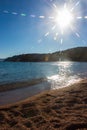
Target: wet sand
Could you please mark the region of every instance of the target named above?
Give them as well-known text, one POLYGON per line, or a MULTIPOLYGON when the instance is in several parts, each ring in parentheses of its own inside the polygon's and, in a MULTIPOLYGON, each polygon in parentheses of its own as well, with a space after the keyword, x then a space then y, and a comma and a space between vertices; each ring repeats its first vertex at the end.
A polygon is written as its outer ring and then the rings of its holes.
POLYGON ((87 80, 84 80, 80 82, 68 87, 56 90, 48 91, 42 93, 27 99, 27 100, 16 103, 12 105, 8 105, 0 107, 0 130, 87 130, 87 80))
MULTIPOLYGON (((22 84, 20 81, 20 83, 15 83, 14 88, 13 87, 13 86, 11 88, 11 84, 6 85, 4 85, 5 89, 1 89, 6 91, 1 91, 0 94, 0 107, 2 105, 6 105, 15 103, 23 100, 38 94, 44 91, 52 89, 51 88, 50 82, 49 84, 47 81, 40 81, 42 80, 38 81, 37 80, 37 84, 35 84, 36 82, 35 82, 32 84, 29 83, 31 82, 26 82, 22 84), (21 84, 25 86, 23 86, 21 88, 21 84), (17 86, 15 85, 17 84, 17 86)), ((13 82, 12 84, 13 85, 13 82)))

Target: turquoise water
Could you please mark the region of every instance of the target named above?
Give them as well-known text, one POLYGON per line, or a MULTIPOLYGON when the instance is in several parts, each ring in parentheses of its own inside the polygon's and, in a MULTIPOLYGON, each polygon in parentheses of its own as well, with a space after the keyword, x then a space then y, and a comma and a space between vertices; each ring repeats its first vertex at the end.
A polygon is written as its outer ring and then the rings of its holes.
POLYGON ((45 78, 50 82, 52 82, 52 86, 55 83, 59 85, 65 85, 67 82, 67 84, 87 77, 87 63, 85 62, 47 62, 43 63, 45 62, 40 62, 36 63, 30 62, 22 63, 24 62, 0 62, 0 84, 12 82, 21 81, 27 81, 32 79, 45 78))

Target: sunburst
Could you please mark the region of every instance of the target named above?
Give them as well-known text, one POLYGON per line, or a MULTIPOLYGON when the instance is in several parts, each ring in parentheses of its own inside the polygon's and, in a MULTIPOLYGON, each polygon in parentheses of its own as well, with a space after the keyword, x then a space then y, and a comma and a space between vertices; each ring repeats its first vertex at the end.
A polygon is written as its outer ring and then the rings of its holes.
MULTIPOLYGON (((49 32, 46 32, 44 36, 47 37, 53 30, 55 34, 55 35, 53 39, 55 40, 59 40, 58 39, 59 34, 61 38, 60 41, 60 43, 63 44, 63 34, 64 36, 69 29, 69 32, 73 32, 76 36, 76 37, 81 39, 83 43, 85 42, 81 37, 77 30, 76 23, 80 22, 77 20, 80 20, 87 19, 87 16, 82 16, 80 15, 82 14, 78 15, 80 11, 79 7, 81 3, 80 1, 73 2, 73 0, 65 1, 64 2, 61 6, 57 6, 54 2, 54 0, 50 0, 50 4, 49 4, 52 9, 52 16, 48 16, 49 22, 49 27, 51 24, 52 28, 51 26, 51 32, 48 31, 49 32), (58 32, 57 30, 58 28, 58 32)), ((44 17, 45 19, 45 16, 44 17)))
MULTIPOLYGON (((76 28, 76 24, 74 23, 79 22, 79 20, 87 19, 87 16, 85 16, 77 15, 80 13, 77 13, 82 11, 78 9, 80 8, 78 8, 81 3, 80 0, 78 0, 80 1, 76 0, 76 2, 73 0, 67 0, 69 1, 65 0, 66 1, 62 2, 61 6, 57 6, 59 5, 55 4, 55 0, 50 0, 49 4, 52 11, 52 15, 49 14, 48 16, 46 15, 47 16, 43 15, 40 15, 38 16, 34 14, 30 14, 30 15, 25 13, 21 13, 19 14, 18 12, 14 11, 15 12, 10 12, 7 10, 3 10, 2 12, 6 14, 19 15, 23 17, 30 16, 30 18, 34 18, 43 19, 41 20, 45 19, 47 20, 48 18, 48 23, 50 23, 46 26, 50 26, 51 24, 51 31, 47 31, 44 35, 43 33, 43 36, 46 37, 50 35, 50 33, 54 32, 55 37, 54 35, 53 37, 54 40, 58 40, 58 38, 59 34, 61 38, 60 41, 60 43, 63 44, 63 35, 65 35, 68 30, 72 32, 76 35, 77 38, 81 38, 81 37, 76 28)), ((41 37, 38 41, 39 43, 42 42, 42 38, 41 37)), ((83 38, 82 41, 83 42, 85 42, 83 38)), ((46 24, 45 22, 42 24, 46 24)))

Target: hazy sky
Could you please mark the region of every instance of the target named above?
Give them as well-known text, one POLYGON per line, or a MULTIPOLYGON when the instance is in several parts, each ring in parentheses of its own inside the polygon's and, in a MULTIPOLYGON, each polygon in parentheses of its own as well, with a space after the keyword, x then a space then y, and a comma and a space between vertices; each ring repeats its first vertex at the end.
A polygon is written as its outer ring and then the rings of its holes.
MULTIPOLYGON (((51 17, 56 17, 55 10, 58 7, 64 5, 64 0, 0 0, 0 58, 2 57, 6 57, 18 54, 27 53, 43 53, 54 52, 58 50, 70 48, 80 46, 87 46, 87 4, 86 0, 78 0, 80 1, 74 0, 70 0, 73 4, 72 3, 72 7, 74 7, 74 13, 76 18, 78 18, 79 19, 75 19, 72 25, 73 26, 73 30, 72 32, 71 28, 67 28, 64 32, 64 34, 61 34, 61 32, 57 26, 56 29, 52 29, 55 25, 54 21, 53 23, 51 17)), ((69 4, 69 0, 65 0, 68 5, 69 4)))

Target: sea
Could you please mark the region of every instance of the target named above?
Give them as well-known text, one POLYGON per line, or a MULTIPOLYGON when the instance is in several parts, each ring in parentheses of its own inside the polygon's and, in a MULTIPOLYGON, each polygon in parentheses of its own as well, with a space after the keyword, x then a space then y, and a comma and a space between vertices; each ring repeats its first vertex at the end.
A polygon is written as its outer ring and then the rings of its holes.
POLYGON ((56 88, 67 86, 74 83, 80 81, 78 80, 85 79, 87 76, 87 62, 77 62, 66 61, 62 62, 0 62, 0 84, 5 84, 9 83, 16 82, 28 81, 36 79, 45 79, 51 84, 51 88, 54 89, 58 89, 56 88))
MULTIPOLYGON (((87 78, 87 62, 77 62, 66 61, 62 62, 25 62, 0 62, 0 87, 2 87, 1 83, 2 84, 5 84, 21 82, 26 81, 24 82, 30 81, 32 80, 33 82, 38 80, 40 79, 44 79, 46 80, 41 80, 41 83, 36 84, 29 86, 25 86, 21 88, 8 91, 0 92, 0 106, 5 105, 11 104, 22 101, 22 100, 26 100, 28 98, 43 92, 57 89, 58 90, 59 88, 66 87, 80 81, 80 80, 85 79, 87 78)), ((9 85, 5 85, 3 86, 7 86, 9 85)))

